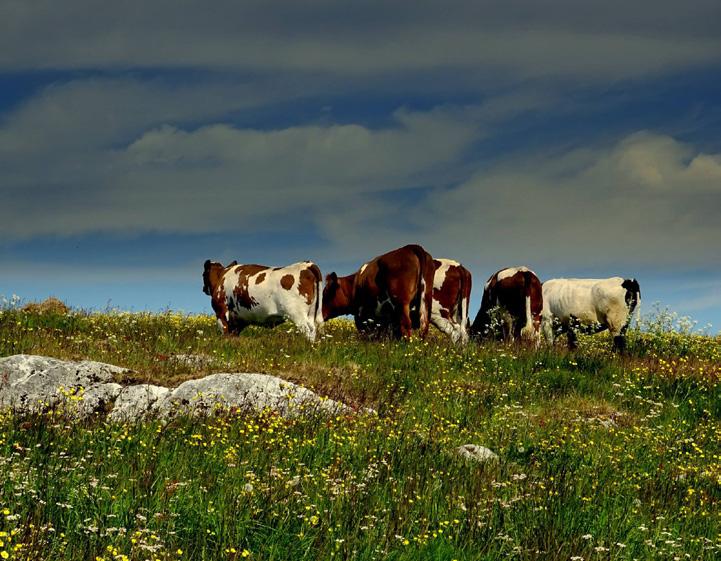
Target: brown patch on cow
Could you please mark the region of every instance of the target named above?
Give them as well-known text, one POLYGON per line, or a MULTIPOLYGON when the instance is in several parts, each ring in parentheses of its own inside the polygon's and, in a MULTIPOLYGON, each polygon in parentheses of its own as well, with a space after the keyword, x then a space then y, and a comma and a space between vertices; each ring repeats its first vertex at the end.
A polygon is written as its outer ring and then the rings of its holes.
POLYGON ((292 287, 294 283, 294 279, 293 275, 289 274, 287 274, 280 278, 280 285, 286 290, 290 290, 292 287))
POLYGON ((266 273, 264 272, 261 273, 256 276, 255 285, 262 283, 266 276, 266 273))
POLYGON ((320 283, 322 279, 321 272, 317 265, 313 264, 308 267, 309 268, 301 270, 299 277, 299 285, 298 290, 301 295, 304 296, 308 305, 312 303, 316 293, 316 288, 320 283))
POLYGON ((250 277, 268 269, 268 267, 259 265, 249 264, 235 267, 234 272, 238 275, 238 279, 236 285, 233 289, 233 294, 238 306, 250 309, 258 304, 257 301, 250 296, 248 288, 250 277))

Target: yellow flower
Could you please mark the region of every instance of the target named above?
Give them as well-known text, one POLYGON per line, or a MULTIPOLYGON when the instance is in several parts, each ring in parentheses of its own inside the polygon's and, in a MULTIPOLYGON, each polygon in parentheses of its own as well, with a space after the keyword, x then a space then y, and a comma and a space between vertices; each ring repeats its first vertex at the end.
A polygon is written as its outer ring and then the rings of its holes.
POLYGON ((249 557, 251 553, 249 550, 245 549, 241 552, 241 557, 245 558, 249 557))
POLYGON ((8 559, 9 557, 9 555, 7 551, 3 550, 4 551, 0 552, 0 557, 2 557, 4 559, 8 559))

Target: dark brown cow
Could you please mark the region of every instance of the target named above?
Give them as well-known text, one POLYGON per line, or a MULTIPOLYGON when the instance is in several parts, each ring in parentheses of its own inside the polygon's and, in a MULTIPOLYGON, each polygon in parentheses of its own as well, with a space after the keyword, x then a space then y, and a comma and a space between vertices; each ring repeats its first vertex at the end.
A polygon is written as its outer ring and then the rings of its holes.
POLYGON ((471 273, 458 262, 448 259, 434 259, 435 272, 434 276, 433 297, 431 317, 431 323, 441 331, 449 336, 453 343, 466 344, 469 339, 469 327, 468 312, 472 283, 471 273))
POLYGON ((320 270, 314 263, 307 261, 283 267, 270 267, 252 264, 238 265, 235 261, 227 266, 207 260, 204 265, 203 279, 204 283, 203 292, 211 296, 211 303, 223 333, 238 333, 249 324, 277 325, 287 319, 294 323, 302 333, 312 341, 316 338, 317 329, 322 323, 320 304, 322 276, 320 270))
POLYGON ((540 343, 540 334, 541 316, 543 305, 542 284, 534 272, 525 267, 505 268, 491 276, 485 286, 480 309, 471 327, 472 336, 481 339, 490 335, 492 330, 492 311, 495 307, 500 308, 503 333, 505 340, 528 340, 537 345, 540 343))
POLYGON ((431 312, 434 271, 433 257, 419 245, 408 245, 375 258, 361 267, 356 273, 340 278, 334 273, 327 275, 323 296, 323 316, 324 320, 352 313, 358 331, 367 335, 378 335, 387 331, 395 337, 409 338, 413 328, 418 328, 421 338, 425 337, 428 331, 431 312))

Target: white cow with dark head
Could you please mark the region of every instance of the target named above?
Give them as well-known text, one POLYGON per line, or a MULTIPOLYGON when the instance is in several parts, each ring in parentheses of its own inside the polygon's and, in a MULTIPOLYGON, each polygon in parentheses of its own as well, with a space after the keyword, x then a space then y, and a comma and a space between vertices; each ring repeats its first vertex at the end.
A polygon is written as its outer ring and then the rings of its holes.
POLYGON ((554 338, 553 322, 559 322, 563 332, 567 333, 569 348, 575 348, 577 344, 575 329, 580 327, 587 331, 596 332, 608 329, 613 337, 614 349, 623 352, 626 346, 625 335, 631 316, 640 302, 640 287, 636 279, 625 279, 620 276, 604 279, 551 279, 543 283, 543 299, 542 330, 546 340, 552 342, 554 338))

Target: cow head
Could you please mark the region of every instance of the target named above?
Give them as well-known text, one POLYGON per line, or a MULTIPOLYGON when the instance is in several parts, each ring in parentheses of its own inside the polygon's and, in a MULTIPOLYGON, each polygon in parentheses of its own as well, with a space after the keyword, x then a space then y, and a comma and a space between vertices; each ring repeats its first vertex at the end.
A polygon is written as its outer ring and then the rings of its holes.
POLYGON ((355 274, 344 277, 339 277, 333 272, 325 276, 325 285, 323 290, 322 309, 323 319, 328 320, 339 316, 353 313, 352 303, 353 295, 353 285, 355 278, 355 274))
MULTIPOLYGON (((221 263, 215 262, 208 259, 204 264, 203 280, 204 284, 203 288, 203 292, 208 295, 212 295, 214 289, 217 285, 221 278, 225 268, 221 263)), ((229 265, 230 266, 238 263, 234 262, 229 265)))

